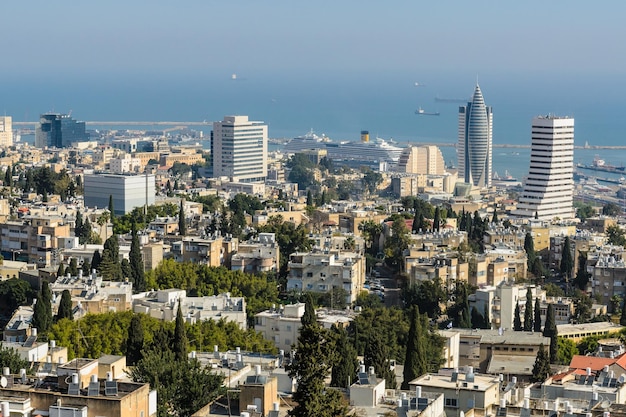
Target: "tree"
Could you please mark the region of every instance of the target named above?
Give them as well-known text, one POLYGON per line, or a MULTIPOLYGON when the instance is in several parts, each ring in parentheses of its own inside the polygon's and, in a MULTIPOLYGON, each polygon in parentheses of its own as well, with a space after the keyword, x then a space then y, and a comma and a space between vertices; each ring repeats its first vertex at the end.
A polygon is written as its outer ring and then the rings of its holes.
POLYGON ((98 249, 97 248, 94 252, 94 253, 92 256, 91 265, 92 269, 94 269, 99 270, 101 262, 102 261, 100 253, 98 249))
POLYGON ((57 271, 57 277, 61 277, 65 276, 65 268, 63 263, 60 263, 60 264, 57 271))
POLYGON ((34 307, 34 311, 31 326, 38 329, 40 338, 45 339, 52 323, 51 294, 47 281, 43 281, 41 290, 38 294, 38 298, 34 307))
POLYGON ((126 355, 128 364, 132 366, 138 363, 143 358, 144 340, 144 330, 140 314, 134 314, 131 320, 128 330, 128 336, 126 344, 126 355))
POLYGON ((520 303, 516 303, 515 309, 514 312, 514 331, 522 331, 523 329, 519 304, 520 303))
POLYGON ((78 267, 76 258, 71 258, 70 261, 69 265, 66 272, 70 274, 70 276, 74 277, 78 276, 78 267))
POLYGON ((355 349, 349 341, 347 331, 343 328, 333 326, 333 334, 335 338, 335 362, 332 368, 331 379, 331 386, 345 388, 349 387, 349 384, 354 381, 357 374, 358 364, 357 354, 355 349))
POLYGON ((626 246, 626 238, 624 235, 624 233, 619 225, 612 225, 607 227, 606 234, 608 243, 612 245, 621 246, 626 246))
POLYGON ((65 319, 73 320, 73 311, 71 297, 69 290, 63 290, 60 302, 57 313, 56 320, 57 321, 65 319))
POLYGON ((530 287, 527 287, 526 300, 524 315, 523 330, 526 331, 533 331, 533 321, 532 298, 532 292, 530 287))
POLYGON ((541 332, 541 314, 540 301, 538 297, 537 297, 535 301, 534 312, 533 328, 533 332, 541 332))
POLYGON ((418 305, 414 305, 411 310, 410 317, 411 315, 410 327, 408 335, 406 354, 404 365, 404 379, 402 385, 402 389, 409 389, 409 382, 422 375, 427 372, 427 367, 425 343, 425 336, 424 331, 421 326, 421 319, 418 305))
POLYGON ((301 320, 302 325, 300 329, 292 364, 288 368, 289 376, 297 380, 297 388, 293 396, 296 405, 289 411, 289 415, 295 417, 310 417, 319 416, 326 417, 347 415, 347 408, 336 391, 326 389, 324 381, 330 370, 329 360, 332 349, 332 345, 328 337, 327 332, 317 321, 311 297, 307 295, 305 312, 301 320))
POLYGON ((465 328, 471 328, 472 324, 468 298, 468 290, 467 285, 464 281, 457 280, 455 284, 456 285, 455 292, 455 302, 448 310, 448 315, 453 322, 455 323, 456 327, 465 328))
POLYGON ((23 360, 17 350, 13 348, 5 347, 0 343, 0 368, 8 367, 12 374, 17 374, 20 369, 27 369, 30 367, 30 363, 26 360, 23 360))
POLYGON ((182 361, 176 360, 175 355, 172 351, 165 349, 150 349, 131 371, 130 375, 133 381, 138 382, 149 383, 151 388, 157 391, 157 417, 180 416, 189 416, 224 393, 225 390, 222 385, 224 376, 212 373, 210 369, 204 367, 196 360, 186 360, 182 361))
POLYGON ((548 355, 542 342, 539 348, 534 366, 532 371, 531 382, 543 382, 547 379, 550 374, 550 360, 548 355))
POLYGON ((440 216, 441 216, 440 212, 440 208, 438 206, 435 208, 435 212, 433 222, 433 231, 438 232, 439 232, 440 228, 441 220, 440 216))
MULTIPOLYGON (((306 205, 309 206, 313 206, 313 200, 311 190, 307 190, 306 201, 306 205)), ((321 204, 323 205, 324 203, 322 200, 321 204)))
POLYGON ((586 293, 579 290, 576 290, 574 297, 575 312, 574 313, 576 323, 586 323, 591 320, 592 312, 592 307, 593 301, 586 293))
POLYGON ((12 178, 12 169, 10 165, 9 165, 6 170, 5 173, 4 186, 11 188, 12 188, 13 183, 12 178))
POLYGON ((187 354, 188 344, 184 321, 182 313, 181 304, 179 299, 177 313, 175 321, 174 337, 173 344, 173 351, 175 355, 176 360, 181 361, 187 361, 187 354))
POLYGON ((112 221, 115 219, 115 213, 114 208, 113 197, 110 193, 109 197, 108 208, 109 214, 110 212, 110 217, 112 221))
POLYGON ((555 318, 553 305, 549 304, 547 309, 545 325, 544 324, 543 337, 550 337, 550 362, 556 362, 557 354, 557 345, 558 333, 555 318))
POLYGON ((82 214, 80 210, 78 210, 76 214, 74 232, 76 237, 79 237, 79 241, 82 236, 83 232, 83 219, 82 214))
POLYGON ((144 292, 146 287, 145 282, 145 278, 144 267, 137 230, 135 221, 134 223, 133 221, 131 233, 131 244, 129 258, 131 273, 131 278, 133 283, 133 287, 136 292, 144 292))
POLYGON ((498 223, 497 208, 497 203, 494 203, 493 214, 491 222, 495 224, 498 223))
POLYGON ((179 235, 184 236, 186 235, 186 223, 184 207, 184 199, 181 199, 179 212, 178 217, 178 225, 179 235))
POLYGON ((391 228, 391 235, 385 241, 385 261, 389 267, 390 267, 395 271, 399 271, 403 268, 404 260, 404 251, 409 248, 410 238, 409 231, 403 217, 397 217, 393 222, 391 228))
POLYGON ((557 363, 564 365, 569 365, 574 355, 580 354, 575 342, 574 343, 571 339, 559 338, 558 342, 557 363))
POLYGON ((623 303, 621 312, 620 321, 620 325, 625 326, 626 326, 626 299, 623 303))
POLYGON ((574 265, 574 261, 572 255, 572 250, 569 236, 566 236, 563 246, 562 252, 562 256, 560 264, 560 272, 565 276, 565 280, 569 282, 574 265))
POLYGON ((579 252, 578 261, 578 269, 575 277, 573 281, 574 285, 581 291, 586 291, 589 280, 591 278, 591 274, 587 272, 587 252, 579 252))
POLYGON ((622 210, 620 206, 618 204, 610 202, 610 203, 605 204, 602 209, 602 214, 607 216, 616 217, 622 214, 622 210))
POLYGON ((373 367, 376 375, 386 380, 386 385, 390 387, 390 389, 395 389, 395 374, 390 369, 389 363, 390 355, 388 344, 382 337, 380 333, 376 332, 370 334, 368 341, 365 347, 364 356, 364 363, 367 368, 373 367))

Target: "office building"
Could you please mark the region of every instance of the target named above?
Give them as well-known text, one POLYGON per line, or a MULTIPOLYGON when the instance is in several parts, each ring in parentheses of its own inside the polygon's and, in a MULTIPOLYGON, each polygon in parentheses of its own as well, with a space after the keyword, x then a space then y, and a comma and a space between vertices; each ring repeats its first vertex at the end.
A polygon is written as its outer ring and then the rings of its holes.
POLYGON ((12 116, 0 116, 0 147, 8 147, 13 145, 12 116))
POLYGON ((492 133, 493 119, 492 108, 485 105, 484 99, 480 88, 477 84, 471 101, 465 106, 459 107, 459 124, 457 153, 458 151, 458 175, 460 180, 478 187, 490 187, 492 178, 492 133))
POLYGON ((211 157, 214 177, 226 177, 235 182, 263 182, 267 175, 267 158, 268 128, 263 122, 249 121, 247 116, 225 116, 223 121, 213 123, 211 147, 211 157))
POLYGON ((443 175, 445 172, 445 163, 441 151, 437 146, 431 145, 425 145, 423 146, 410 146, 404 149, 400 155, 398 162, 398 170, 401 172, 413 174, 424 174, 443 175))
POLYGON ((76 121, 68 114, 47 113, 41 115, 39 123, 36 128, 35 137, 35 146, 39 148, 54 147, 59 148, 68 147, 74 142, 83 142, 89 140, 89 136, 86 131, 85 122, 80 122, 76 121))
POLYGON ((566 117, 548 115, 534 118, 532 122, 532 137, 530 166, 528 176, 524 184, 524 188, 515 212, 516 217, 537 218, 542 220, 569 219, 574 217, 573 204, 573 167, 574 145, 574 119, 566 117))
POLYGON ((109 197, 112 195, 115 214, 124 214, 128 213, 137 207, 142 207, 146 205, 153 205, 155 201, 155 175, 125 175, 103 174, 92 174, 90 175, 84 175, 84 196, 85 206, 91 208, 95 207, 104 208, 108 207, 109 203, 109 197))

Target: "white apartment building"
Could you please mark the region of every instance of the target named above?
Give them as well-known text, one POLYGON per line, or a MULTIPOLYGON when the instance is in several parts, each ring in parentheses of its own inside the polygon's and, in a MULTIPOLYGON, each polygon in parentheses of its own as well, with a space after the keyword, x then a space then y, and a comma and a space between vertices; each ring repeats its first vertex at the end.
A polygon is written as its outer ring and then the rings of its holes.
POLYGON ((211 147, 211 155, 214 177, 226 177, 235 182, 264 182, 267 176, 268 128, 263 122, 249 121, 247 116, 225 116, 223 121, 213 123, 211 147))
POLYGON ((187 296, 185 290, 175 289, 167 289, 138 294, 134 295, 132 308, 135 313, 142 313, 161 320, 168 321, 175 321, 179 302, 183 316, 188 323, 194 323, 198 321, 213 320, 218 321, 222 319, 235 322, 243 329, 247 328, 246 315, 246 303, 244 297, 232 297, 229 292, 213 296, 193 297, 187 296))
POLYGON ((423 146, 410 146, 404 149, 401 154, 398 161, 398 170, 401 172, 416 174, 428 174, 443 175, 445 172, 445 162, 442 154, 439 148, 433 145, 425 145, 423 146))
POLYGON ((574 218, 573 201, 573 167, 574 145, 574 119, 566 117, 548 115, 534 118, 532 124, 532 138, 530 168, 517 208, 513 214, 520 217, 550 220, 556 218, 565 219, 574 218))
MULTIPOLYGON (((299 330, 302 325, 301 319, 305 311, 305 303, 294 304, 277 307, 255 314, 255 331, 260 332, 265 339, 274 341, 277 348, 284 352, 291 352, 291 346, 295 344, 299 335, 299 330)), ((344 328, 348 326, 356 313, 351 310, 327 310, 321 309, 316 311, 316 315, 319 323, 325 328, 329 329, 334 325, 344 328)))
POLYGON ((287 290, 318 292, 328 292, 335 288, 343 288, 346 292, 346 303, 350 304, 355 301, 357 297, 363 289, 365 278, 365 257, 358 253, 346 251, 320 251, 305 253, 294 253, 290 255, 289 268, 289 275, 287 285, 287 290))
POLYGON ((110 167, 110 171, 115 174, 121 174, 125 173, 138 172, 141 166, 141 160, 138 158, 134 158, 129 154, 125 154, 117 158, 110 159, 109 163, 110 167))
POLYGON ((13 145, 12 116, 0 116, 0 147, 8 147, 13 145))

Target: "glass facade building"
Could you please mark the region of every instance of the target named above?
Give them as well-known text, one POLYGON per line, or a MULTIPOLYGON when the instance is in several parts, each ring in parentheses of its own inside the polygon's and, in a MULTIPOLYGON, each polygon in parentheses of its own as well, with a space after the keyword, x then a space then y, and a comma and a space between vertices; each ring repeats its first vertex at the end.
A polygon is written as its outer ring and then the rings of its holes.
POLYGON ((85 122, 80 122, 73 119, 70 115, 53 113, 41 114, 39 123, 36 128, 35 137, 35 146, 40 148, 51 147, 61 148, 70 146, 74 142, 81 142, 89 140, 89 135, 86 131, 86 127, 85 122))
POLYGON ((460 180, 478 187, 490 187, 492 178, 492 135, 493 117, 492 108, 486 105, 480 88, 477 84, 471 101, 465 106, 459 107, 459 133, 457 150, 458 156, 458 175, 460 180))

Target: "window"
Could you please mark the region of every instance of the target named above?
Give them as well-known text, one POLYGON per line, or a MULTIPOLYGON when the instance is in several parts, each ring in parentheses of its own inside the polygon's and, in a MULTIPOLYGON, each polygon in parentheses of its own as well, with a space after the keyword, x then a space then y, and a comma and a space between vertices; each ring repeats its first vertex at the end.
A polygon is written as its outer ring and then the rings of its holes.
POLYGON ((458 399, 456 398, 445 398, 445 406, 448 407, 453 407, 457 408, 458 406, 458 399))

